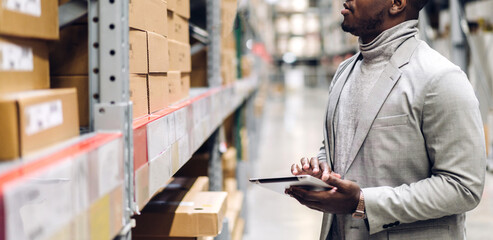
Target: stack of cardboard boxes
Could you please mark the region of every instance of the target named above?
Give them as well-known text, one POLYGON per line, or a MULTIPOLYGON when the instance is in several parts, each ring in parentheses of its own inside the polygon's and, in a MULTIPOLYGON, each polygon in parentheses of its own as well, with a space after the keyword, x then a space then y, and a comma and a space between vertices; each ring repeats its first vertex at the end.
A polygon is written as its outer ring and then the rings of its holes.
POLYGON ((224 85, 228 85, 234 82, 237 78, 237 64, 236 45, 235 38, 233 34, 229 34, 229 35, 222 39, 221 60, 221 74, 224 85))
POLYGON ((129 23, 130 29, 129 33, 130 63, 130 85, 131 99, 134 103, 134 117, 136 118, 159 110, 168 106, 170 102, 168 95, 169 91, 167 74, 170 64, 170 59, 168 55, 168 24, 166 16, 167 4, 164 0, 154 0, 138 1, 134 0, 130 1, 129 12, 129 23), (146 65, 141 64, 146 62, 146 65))
POLYGON ((190 89, 190 74, 192 70, 191 63, 191 58, 189 34, 189 22, 190 14, 190 0, 168 0, 168 7, 167 16, 169 27, 169 55, 172 60, 170 65, 169 78, 170 94, 171 102, 175 102, 187 97, 190 89))
MULTIPOLYGON (((183 1, 147 0, 143 1, 131 0, 129 4, 129 77, 130 86, 129 91, 130 99, 133 103, 133 115, 134 119, 153 113, 187 97, 189 95, 191 63, 188 35, 189 1, 183 1), (180 15, 167 11, 172 7, 178 11, 180 15), (170 12, 172 21, 168 21, 170 12), (172 24, 180 26, 175 29, 172 24)), ((88 107, 88 29, 86 21, 78 21, 77 23, 62 29, 60 41, 50 46, 52 83, 53 87, 76 87, 80 93, 79 98, 79 106, 81 126, 87 126, 89 118, 88 107)))
POLYGON ((209 182, 207 177, 190 178, 182 177, 178 177, 170 180, 166 188, 152 199, 143 210, 141 215, 135 216, 136 226, 132 231, 132 235, 133 239, 140 240, 152 239, 169 240, 206 240, 219 234, 222 230, 222 223, 226 213, 228 203, 226 199, 228 194, 225 192, 208 192, 209 182))
POLYGON ((59 39, 58 11, 57 0, 32 1, 30 4, 16 4, 18 1, 4 1, 0 6, 0 111, 2 115, 0 122, 0 160, 9 160, 24 157, 79 134, 79 128, 77 107, 77 94, 75 89, 60 89, 54 90, 50 89, 49 66, 47 41, 59 39))
MULTIPOLYGON (((222 0, 221 5, 221 70, 222 84, 227 85, 233 83, 237 78, 237 56, 235 36, 233 32, 237 9, 237 0, 222 0)), ((194 87, 208 87, 207 74, 207 48, 192 56, 192 62, 191 85, 194 87)))
POLYGON ((237 72, 236 39, 233 31, 234 29, 234 24, 236 16, 237 8, 237 0, 222 0, 221 5, 221 17, 222 29, 221 34, 222 38, 221 55, 221 76, 223 80, 223 85, 227 85, 232 83, 236 80, 237 76, 237 72))

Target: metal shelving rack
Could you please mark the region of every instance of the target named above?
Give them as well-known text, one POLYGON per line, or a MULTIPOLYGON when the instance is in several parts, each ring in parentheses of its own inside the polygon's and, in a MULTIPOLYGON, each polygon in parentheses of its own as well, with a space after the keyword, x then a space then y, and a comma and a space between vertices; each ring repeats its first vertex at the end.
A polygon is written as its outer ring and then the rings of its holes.
POLYGON ((91 108, 90 122, 92 130, 101 131, 119 131, 123 133, 123 157, 124 175, 123 218, 122 222, 124 227, 120 233, 120 239, 131 239, 131 217, 135 208, 133 198, 134 194, 133 183, 133 151, 132 104, 129 99, 129 47, 128 0, 98 0, 87 0, 88 8, 89 36, 89 72, 91 108))

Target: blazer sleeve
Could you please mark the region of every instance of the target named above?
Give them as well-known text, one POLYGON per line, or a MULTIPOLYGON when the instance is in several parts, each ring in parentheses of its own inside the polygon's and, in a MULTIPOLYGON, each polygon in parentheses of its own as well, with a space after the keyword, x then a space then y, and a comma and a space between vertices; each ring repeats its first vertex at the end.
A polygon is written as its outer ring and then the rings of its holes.
POLYGON ((446 72, 435 78, 428 84, 422 111, 422 121, 421 130, 426 143, 426 148, 431 167, 429 177, 420 181, 395 187, 375 187, 362 189, 365 199, 365 204, 371 235, 401 223, 410 223, 422 220, 434 219, 450 215, 463 213, 476 207, 480 200, 484 186, 485 168, 486 157, 483 127, 477 99, 471 86, 465 74, 458 69, 446 72))

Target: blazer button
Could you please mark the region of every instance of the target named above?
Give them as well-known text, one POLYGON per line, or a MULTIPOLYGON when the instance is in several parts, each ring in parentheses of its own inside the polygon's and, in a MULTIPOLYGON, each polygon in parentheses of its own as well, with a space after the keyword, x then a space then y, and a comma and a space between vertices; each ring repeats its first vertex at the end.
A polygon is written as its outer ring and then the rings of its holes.
POLYGON ((401 223, 398 221, 397 220, 394 224, 396 225, 394 226, 397 226, 401 223))
POLYGON ((382 226, 384 227, 382 228, 386 229, 390 226, 386 224, 382 226))

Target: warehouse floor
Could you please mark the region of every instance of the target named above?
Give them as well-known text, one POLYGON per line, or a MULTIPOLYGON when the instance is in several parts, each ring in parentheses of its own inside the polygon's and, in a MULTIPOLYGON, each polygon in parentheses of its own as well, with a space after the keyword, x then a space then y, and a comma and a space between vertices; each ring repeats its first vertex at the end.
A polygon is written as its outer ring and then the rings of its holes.
MULTIPOLYGON (((308 157, 315 156, 322 140, 322 127, 327 98, 327 91, 323 90, 306 88, 306 89, 284 95, 279 93, 271 95, 266 103, 261 136, 262 141, 258 160, 252 163, 251 169, 252 177, 263 176, 269 176, 290 175, 290 165, 304 156, 308 157)), ((292 240, 305 240, 318 239, 320 230, 322 214, 304 207, 289 197, 255 186, 250 186, 247 196, 248 211, 247 216, 247 226, 244 240, 271 240, 275 239, 292 240)), ((467 230, 468 240, 489 239, 493 234, 493 177, 492 173, 487 173, 485 190, 482 202, 477 208, 468 213, 467 224, 467 230)))

